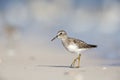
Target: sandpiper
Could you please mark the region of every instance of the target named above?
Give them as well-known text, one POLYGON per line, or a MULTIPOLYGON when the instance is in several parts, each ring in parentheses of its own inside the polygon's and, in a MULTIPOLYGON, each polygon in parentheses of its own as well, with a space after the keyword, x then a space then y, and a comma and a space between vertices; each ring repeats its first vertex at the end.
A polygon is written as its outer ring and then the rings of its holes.
POLYGON ((73 68, 79 68, 80 66, 80 62, 81 52, 88 49, 97 47, 97 45, 88 44, 81 40, 69 37, 68 36, 66 32, 67 31, 61 30, 59 31, 58 31, 57 35, 50 41, 52 41, 57 38, 61 39, 62 43, 66 50, 72 53, 75 53, 79 55, 77 56, 79 57, 75 58, 70 67, 73 68), (77 66, 75 66, 76 62, 77 60, 78 62, 77 66))

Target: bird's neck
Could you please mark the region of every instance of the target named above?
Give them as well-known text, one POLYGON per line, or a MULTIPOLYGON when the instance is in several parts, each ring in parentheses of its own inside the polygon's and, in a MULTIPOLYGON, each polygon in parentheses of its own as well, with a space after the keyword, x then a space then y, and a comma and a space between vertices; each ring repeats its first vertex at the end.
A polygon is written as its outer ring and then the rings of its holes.
POLYGON ((64 37, 60 39, 63 41, 65 41, 69 38, 67 36, 62 36, 64 37))

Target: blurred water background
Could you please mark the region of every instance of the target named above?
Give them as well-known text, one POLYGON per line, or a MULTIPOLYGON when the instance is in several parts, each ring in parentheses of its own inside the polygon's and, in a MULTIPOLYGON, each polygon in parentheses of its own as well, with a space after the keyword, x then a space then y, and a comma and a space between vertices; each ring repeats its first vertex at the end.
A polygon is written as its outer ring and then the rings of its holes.
MULTIPOLYGON (((64 49, 59 40, 55 40, 54 42, 49 41, 56 35, 57 31, 62 29, 68 32, 68 35, 82 40, 88 43, 94 44, 98 44, 98 48, 87 51, 85 55, 93 59, 98 59, 107 61, 107 65, 118 66, 120 65, 120 0, 0 0, 0 56, 1 60, 6 59, 10 57, 14 57, 17 55, 23 54, 29 56, 33 56, 37 53, 42 54, 40 53, 49 54, 53 53, 60 54, 67 54, 68 52, 64 50, 64 49)), ((32 60, 35 57, 31 57, 32 60)))

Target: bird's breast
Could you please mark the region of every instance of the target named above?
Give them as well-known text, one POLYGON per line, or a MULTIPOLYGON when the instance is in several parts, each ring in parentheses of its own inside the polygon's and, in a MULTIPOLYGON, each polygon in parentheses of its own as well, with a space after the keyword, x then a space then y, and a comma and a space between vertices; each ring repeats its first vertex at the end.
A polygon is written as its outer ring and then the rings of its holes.
POLYGON ((78 54, 86 50, 87 49, 82 49, 78 48, 78 46, 74 44, 75 45, 69 45, 67 46, 67 50, 72 53, 77 53, 78 54))
POLYGON ((77 46, 73 44, 74 45, 68 45, 67 48, 70 52, 75 52, 79 49, 78 48, 77 46))

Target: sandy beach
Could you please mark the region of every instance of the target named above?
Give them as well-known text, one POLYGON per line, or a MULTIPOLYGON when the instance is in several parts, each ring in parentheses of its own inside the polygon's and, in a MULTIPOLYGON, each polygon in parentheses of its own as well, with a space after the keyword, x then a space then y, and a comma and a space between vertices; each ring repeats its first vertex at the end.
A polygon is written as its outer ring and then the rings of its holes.
POLYGON ((43 53, 42 54, 41 49, 34 48, 26 46, 22 47, 18 46, 16 50, 11 51, 11 53, 4 49, 6 48, 1 49, 1 55, 0 72, 0 80, 119 80, 120 76, 119 77, 120 71, 120 67, 118 66, 109 66, 101 65, 101 62, 102 64, 104 60, 102 60, 92 59, 87 56, 87 54, 83 55, 82 58, 81 63, 81 67, 79 68, 69 68, 69 66, 76 55, 70 54, 64 51, 58 51, 53 48, 49 48, 48 50, 44 50, 45 48, 42 49, 43 53), (33 50, 28 50, 31 49, 33 50), (49 52, 51 53, 48 53, 49 52), (58 52, 60 53, 57 53, 58 52))

